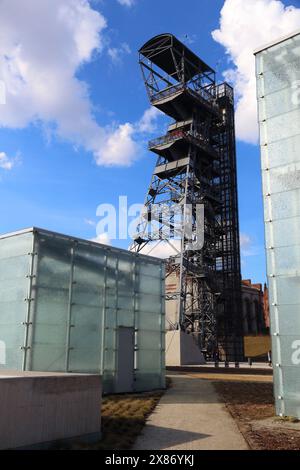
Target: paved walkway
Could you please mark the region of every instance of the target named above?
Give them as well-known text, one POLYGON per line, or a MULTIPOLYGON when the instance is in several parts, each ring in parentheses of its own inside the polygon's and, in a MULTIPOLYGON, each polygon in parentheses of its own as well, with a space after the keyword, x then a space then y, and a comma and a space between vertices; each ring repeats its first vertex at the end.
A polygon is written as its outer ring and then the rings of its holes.
POLYGON ((238 429, 233 419, 219 399, 217 394, 211 382, 187 375, 171 374, 172 386, 165 394, 156 409, 147 422, 142 434, 138 438, 134 447, 134 450, 248 450, 248 446, 238 429))

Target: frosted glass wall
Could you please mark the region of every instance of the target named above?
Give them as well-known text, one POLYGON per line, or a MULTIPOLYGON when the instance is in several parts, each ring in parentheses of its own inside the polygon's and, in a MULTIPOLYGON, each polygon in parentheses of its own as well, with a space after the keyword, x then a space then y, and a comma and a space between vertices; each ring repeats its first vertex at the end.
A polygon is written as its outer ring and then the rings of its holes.
POLYGON ((29 254, 33 248, 33 239, 32 234, 28 233, 20 237, 12 237, 4 239, 0 241, 0 346, 1 350, 0 355, 0 369, 9 364, 9 368, 18 370, 23 368, 24 364, 24 353, 25 329, 24 323, 29 312, 29 304, 28 300, 29 290, 29 280, 28 276, 30 271, 31 258, 29 254))
POLYGON ((114 392, 118 367, 118 329, 123 326, 134 329, 135 340, 134 349, 134 390, 148 390, 165 386, 164 341, 164 263, 158 259, 133 254, 129 252, 71 238, 41 230, 0 238, 0 340, 6 345, 6 362, 0 368, 48 371, 102 373, 105 391, 114 392))
POLYGON ((264 202, 265 229, 267 257, 267 270, 270 295, 271 324, 275 381, 275 390, 276 410, 279 415, 300 417, 300 34, 257 53, 257 85, 260 131, 264 202))

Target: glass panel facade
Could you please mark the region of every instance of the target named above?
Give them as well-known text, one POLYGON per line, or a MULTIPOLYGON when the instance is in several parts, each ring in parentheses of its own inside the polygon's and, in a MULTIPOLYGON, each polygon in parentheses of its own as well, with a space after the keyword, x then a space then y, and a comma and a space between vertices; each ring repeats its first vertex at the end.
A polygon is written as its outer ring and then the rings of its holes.
POLYGON ((0 239, 0 338, 2 351, 1 355, 0 368, 6 367, 8 363, 10 369, 22 369, 24 360, 24 352, 26 329, 25 325, 29 312, 30 302, 28 301, 29 293, 29 279, 31 263, 31 253, 33 249, 33 239, 32 234, 27 233, 19 237, 9 237, 0 239))
POLYGON ((118 328, 129 327, 135 330, 134 391, 147 390, 165 386, 164 303, 164 265, 161 260, 132 253, 36 229, 30 232, 16 234, 0 239, 0 340, 6 343, 6 361, 0 368, 83 373, 101 373, 104 378, 104 391, 114 392, 118 371, 118 328))
POLYGON ((300 33, 290 38, 263 50, 256 55, 257 73, 257 87, 261 148, 261 159, 263 186, 268 279, 270 294, 271 331, 272 335, 276 409, 279 415, 300 417, 300 33))

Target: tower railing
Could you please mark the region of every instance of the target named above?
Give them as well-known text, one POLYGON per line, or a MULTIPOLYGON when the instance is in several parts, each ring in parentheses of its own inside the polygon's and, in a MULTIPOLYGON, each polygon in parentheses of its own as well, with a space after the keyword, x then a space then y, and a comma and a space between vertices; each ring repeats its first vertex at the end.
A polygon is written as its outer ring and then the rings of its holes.
POLYGON ((148 146, 149 150, 157 147, 166 145, 174 142, 181 139, 186 139, 189 143, 193 143, 199 146, 209 155, 216 159, 219 159, 219 154, 202 135, 196 132, 179 130, 175 130, 167 133, 163 136, 154 139, 149 142, 148 146))
POLYGON ((159 91, 152 90, 150 93, 150 100, 151 104, 155 105, 155 103, 183 92, 186 91, 197 100, 201 102, 203 105, 208 106, 214 109, 214 111, 219 113, 219 108, 216 102, 216 97, 209 92, 206 88, 199 88, 194 90, 185 83, 180 83, 163 89, 159 91))

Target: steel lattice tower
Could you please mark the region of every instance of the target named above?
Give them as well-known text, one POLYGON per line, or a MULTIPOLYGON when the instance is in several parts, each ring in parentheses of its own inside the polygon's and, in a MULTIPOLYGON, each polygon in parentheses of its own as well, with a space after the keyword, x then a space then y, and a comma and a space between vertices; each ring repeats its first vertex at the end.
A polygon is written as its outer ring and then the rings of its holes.
POLYGON ((167 276, 176 273, 179 279, 177 291, 166 295, 166 300, 175 302, 177 309, 176 320, 170 321, 172 328, 194 333, 201 348, 213 356, 219 355, 222 359, 238 361, 243 359, 242 332, 240 254, 238 212, 233 89, 226 83, 216 84, 215 72, 189 49, 171 34, 162 34, 148 41, 140 50, 140 63, 150 103, 172 119, 166 135, 150 142, 149 147, 158 157, 145 202, 145 209, 131 250, 141 252, 150 242, 167 243, 174 247, 176 253, 167 260, 167 276), (199 207, 205 210, 201 229, 204 233, 204 244, 199 248, 196 243, 199 239, 199 228, 196 223, 199 207))

